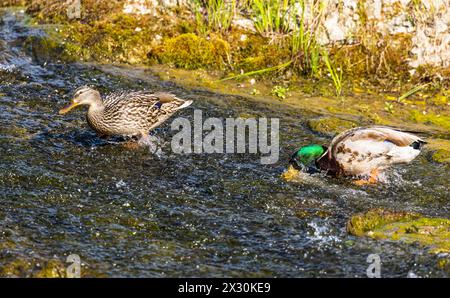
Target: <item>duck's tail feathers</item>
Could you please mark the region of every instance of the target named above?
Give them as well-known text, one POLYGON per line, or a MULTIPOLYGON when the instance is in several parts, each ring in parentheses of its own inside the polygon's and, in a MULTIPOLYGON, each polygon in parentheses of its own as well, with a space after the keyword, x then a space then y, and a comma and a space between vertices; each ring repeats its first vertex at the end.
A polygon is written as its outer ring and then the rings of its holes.
POLYGON ((183 109, 191 105, 194 102, 191 100, 187 100, 185 101, 179 106, 174 109, 174 110, 178 110, 183 109))

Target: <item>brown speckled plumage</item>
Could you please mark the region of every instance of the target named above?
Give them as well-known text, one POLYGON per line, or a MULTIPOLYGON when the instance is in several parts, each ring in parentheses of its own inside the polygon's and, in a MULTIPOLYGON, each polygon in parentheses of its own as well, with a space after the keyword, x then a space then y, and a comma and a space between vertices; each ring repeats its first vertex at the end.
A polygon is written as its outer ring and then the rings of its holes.
POLYGON ((153 93, 146 91, 118 92, 110 94, 102 99, 99 92, 89 87, 82 87, 76 90, 71 106, 60 111, 60 113, 66 113, 75 106, 80 105, 89 105, 89 109, 87 113, 87 121, 90 127, 101 135, 122 135, 127 136, 140 135, 144 136, 151 130, 155 128, 164 122, 178 110, 186 107, 190 105, 193 101, 186 101, 178 98, 173 94, 161 92, 159 93, 153 93))

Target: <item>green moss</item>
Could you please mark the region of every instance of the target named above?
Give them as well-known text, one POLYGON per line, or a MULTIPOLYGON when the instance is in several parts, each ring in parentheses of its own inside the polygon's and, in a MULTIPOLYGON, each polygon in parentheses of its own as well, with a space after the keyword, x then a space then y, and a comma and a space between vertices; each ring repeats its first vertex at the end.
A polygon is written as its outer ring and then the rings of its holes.
POLYGON ((216 68, 223 69, 226 65, 228 60, 230 48, 227 42, 217 37, 212 38, 209 40, 191 33, 186 33, 165 41, 163 45, 155 48, 150 53, 150 58, 156 58, 161 63, 173 64, 176 67, 188 69, 211 68, 216 68))
POLYGON ((22 7, 26 5, 27 5, 30 0, 4 0, 0 2, 0 8, 3 7, 8 7, 12 6, 17 7, 22 7))
POLYGON ((430 138, 428 139, 427 140, 428 144, 427 142, 426 148, 432 152, 432 153, 431 157, 433 161, 440 163, 450 163, 450 140, 439 138, 430 138))
POLYGON ((428 102, 433 105, 440 106, 444 106, 448 104, 448 100, 446 95, 442 94, 438 94, 434 96, 433 96, 428 99, 428 102))
POLYGON ((61 278, 66 277, 66 270, 65 266, 61 261, 57 260, 48 260, 44 265, 41 270, 40 270, 33 274, 34 279, 35 278, 61 278))
POLYGON ((66 51, 65 45, 61 43, 58 39, 54 38, 50 35, 46 37, 42 37, 32 36, 28 37, 25 42, 25 46, 32 54, 36 58, 41 60, 54 59, 58 59, 68 61, 75 61, 77 58, 76 53, 71 53, 66 51))
MULTIPOLYGON (((235 26, 222 31, 220 26, 211 32, 210 39, 192 36, 196 26, 191 9, 185 6, 163 7, 154 8, 156 14, 142 15, 123 14, 123 1, 93 0, 83 0, 81 18, 76 20, 67 19, 67 3, 59 0, 11 0, 11 1, 28 4, 27 12, 32 15, 35 23, 46 23, 63 25, 58 34, 62 43, 65 55, 74 59, 91 60, 110 63, 127 63, 136 64, 147 63, 147 53, 151 62, 166 63, 180 68, 193 69, 205 68, 222 70, 228 66, 234 73, 247 72, 265 69, 291 61, 292 65, 280 72, 269 72, 258 75, 268 78, 276 78, 278 84, 313 75, 318 78, 325 77, 326 69, 319 58, 318 66, 311 70, 308 53, 292 53, 292 34, 273 35, 269 37, 235 26)), ((358 42, 343 45, 339 44, 328 50, 334 66, 342 68, 346 79, 364 79, 378 85, 393 87, 407 82, 410 77, 408 63, 412 43, 410 34, 382 34, 375 30, 375 22, 367 18, 365 1, 358 1, 356 9, 360 23, 353 39, 358 42)), ((433 73, 439 73, 441 77, 448 77, 449 69, 436 72, 429 66, 425 66, 423 72, 417 71, 417 80, 433 77, 433 73)), ((234 13, 248 16, 246 5, 237 5, 234 13)), ((444 106, 446 100, 443 96, 431 99, 433 105, 444 106)), ((333 94, 328 86, 323 89, 322 95, 333 94)), ((397 3, 393 5, 395 11, 400 9, 397 3)), ((55 28, 48 27, 50 32, 55 28)))
MULTIPOLYGON (((61 23, 68 22, 67 13, 67 1, 55 0, 25 0, 27 7, 27 13, 33 16, 36 21, 40 23, 61 23)), ((109 15, 119 13, 123 9, 123 5, 122 1, 114 0, 81 0, 82 4, 81 17, 80 21, 84 23, 95 21, 104 18, 109 15)))
MULTIPOLYGON (((57 259, 43 260, 28 260, 18 257, 10 262, 0 263, 0 277, 17 277, 50 278, 66 278, 66 270, 70 263, 65 263, 62 261, 57 259)), ((81 269, 81 277, 95 277, 97 278, 106 277, 105 274, 99 273, 91 268, 82 266, 81 269)))
POLYGON ((153 35, 145 25, 145 21, 122 14, 118 14, 108 19, 96 22, 91 25, 87 25, 78 23, 72 25, 67 28, 66 36, 65 40, 70 44, 66 48, 68 52, 78 52, 84 59, 101 61, 127 63, 134 64, 143 62, 147 60, 147 54, 150 49, 153 35))
POLYGON ((347 224, 347 231, 351 234, 357 236, 365 236, 375 239, 384 240, 401 241, 407 243, 418 243, 429 248, 432 253, 450 252, 450 220, 441 218, 431 218, 423 217, 416 213, 398 212, 380 209, 375 209, 362 214, 358 214, 352 217, 347 224))
POLYGON ((446 129, 446 130, 450 131, 450 116, 446 116, 432 113, 421 113, 417 110, 412 110, 410 113, 410 120, 421 123, 426 123, 424 124, 430 123, 441 127, 446 129))
POLYGON ((30 271, 32 267, 32 265, 30 262, 23 259, 18 258, 13 261, 8 263, 4 265, 0 268, 0 276, 3 277, 22 277, 27 276, 30 271))
MULTIPOLYGON (((258 48, 254 47, 258 44, 252 46, 252 53, 248 49, 244 50, 238 51, 233 58, 237 68, 241 69, 245 72, 259 70, 271 67, 282 64, 291 59, 289 50, 285 47, 279 45, 267 44, 258 39, 256 39, 259 44, 258 48)), ((273 76, 273 72, 269 75, 273 76)))
POLYGON ((65 265, 61 261, 54 259, 55 260, 44 261, 42 266, 35 261, 31 261, 24 259, 20 258, 16 258, 16 259, 2 266, 0 270, 0 277, 25 277, 48 278, 56 278, 65 277, 65 265))
POLYGON ((448 258, 441 258, 439 261, 438 259, 437 267, 440 269, 450 273, 450 257, 446 257, 448 258))
POLYGON ((155 35, 161 33, 158 27, 148 25, 151 21, 150 17, 145 17, 139 18, 121 13, 117 13, 89 23, 79 22, 64 22, 60 25, 54 26, 51 30, 47 30, 47 37, 33 40, 39 55, 45 57, 50 55, 53 58, 71 61, 74 60, 94 60, 99 62, 116 63, 143 64, 148 60, 147 54, 156 43, 155 39, 155 35))
POLYGON ((433 161, 440 163, 445 163, 450 164, 450 151, 445 149, 440 149, 433 153, 432 157, 433 161))
POLYGON ((308 121, 308 125, 311 129, 315 131, 323 134, 332 136, 337 134, 347 129, 353 128, 357 126, 354 122, 337 118, 331 117, 326 117, 322 118, 316 119, 311 119, 308 121))
POLYGON ((405 212, 394 212, 387 210, 379 209, 371 210, 364 214, 360 214, 353 216, 347 224, 347 231, 356 236, 364 236, 368 232, 378 227, 391 222, 397 222, 403 220, 409 220, 414 219, 419 217, 419 215, 405 212))

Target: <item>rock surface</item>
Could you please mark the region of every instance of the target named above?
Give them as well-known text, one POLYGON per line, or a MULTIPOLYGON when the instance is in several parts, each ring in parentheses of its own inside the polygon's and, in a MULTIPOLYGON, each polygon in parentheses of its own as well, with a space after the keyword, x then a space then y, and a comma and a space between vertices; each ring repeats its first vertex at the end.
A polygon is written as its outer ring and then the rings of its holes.
POLYGON ((347 230, 351 235, 369 237, 374 239, 381 240, 401 241, 407 243, 418 243, 429 248, 429 252, 434 253, 450 253, 450 220, 442 218, 432 218, 424 217, 419 214, 406 212, 399 212, 381 209, 374 209, 364 213, 355 215, 347 222, 347 230))

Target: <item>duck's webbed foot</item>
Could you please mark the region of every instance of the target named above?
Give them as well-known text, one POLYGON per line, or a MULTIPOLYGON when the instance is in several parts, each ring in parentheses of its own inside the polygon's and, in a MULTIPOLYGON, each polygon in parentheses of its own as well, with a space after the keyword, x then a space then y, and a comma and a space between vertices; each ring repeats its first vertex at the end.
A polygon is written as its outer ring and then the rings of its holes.
POLYGON ((359 186, 366 185, 372 185, 377 183, 378 181, 379 170, 376 168, 374 169, 372 169, 368 178, 366 179, 361 179, 353 181, 353 183, 359 186))

